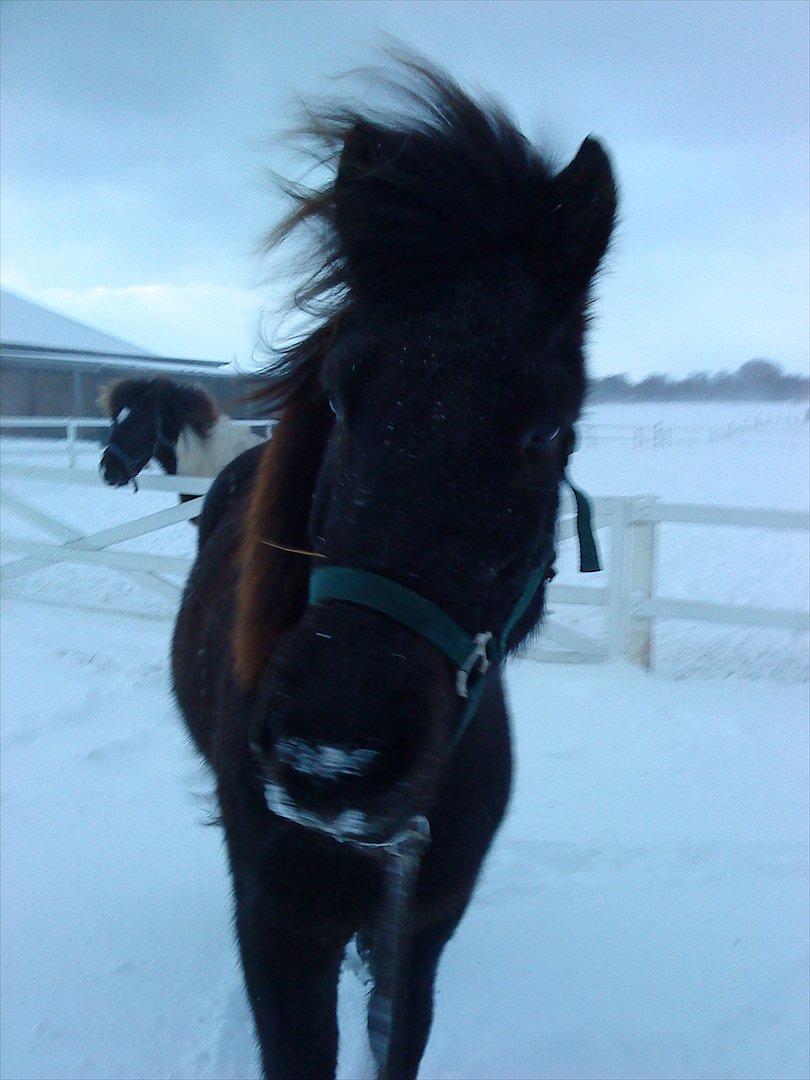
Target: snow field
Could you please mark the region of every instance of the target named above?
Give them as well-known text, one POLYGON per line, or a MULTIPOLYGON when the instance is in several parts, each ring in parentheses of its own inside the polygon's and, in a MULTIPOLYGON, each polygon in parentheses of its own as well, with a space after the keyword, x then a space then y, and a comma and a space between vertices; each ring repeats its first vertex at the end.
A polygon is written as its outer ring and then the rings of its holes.
MULTIPOLYGON (((507 673, 516 741, 516 787, 507 821, 494 845, 473 904, 444 958, 439 979, 435 1028, 420 1075, 426 1080, 562 1080, 656 1078, 805 1080, 810 1069, 807 1041, 808 711, 806 634, 660 623, 652 675, 622 664, 569 666, 516 661, 507 673)), ((203 825, 213 811, 210 780, 188 747, 169 693, 167 658, 170 624, 166 602, 103 568, 63 564, 10 584, 4 602, 1 645, 2 947, 1 1075, 6 1080, 136 1078, 251 1080, 259 1073, 231 928, 229 891, 220 831, 203 825)), ((808 498, 807 428, 785 425, 759 429, 734 442, 639 451, 618 443, 588 445, 574 458, 573 477, 595 495, 652 493, 668 500, 804 508, 808 498)), ((667 595, 801 608, 808 600, 806 535, 665 525, 658 588, 667 595)), ((172 504, 168 495, 17 484, 8 487, 86 532, 172 504)), ((341 984, 341 1078, 371 1075, 362 1024, 365 988, 348 969, 341 984)), ((124 549, 192 554, 194 530, 184 524, 123 545, 124 549)), ((1 535, 42 536, 7 510, 1 535)), ((559 616, 588 629, 587 609, 560 609, 559 616)), ((562 551, 562 580, 574 581, 572 552, 562 551)))
MULTIPOLYGON (((518 766, 515 796, 470 911, 445 956, 440 975, 436 1027, 422 1070, 424 1078, 763 1077, 800 1079, 806 1067, 807 696, 803 687, 741 681, 670 681, 619 665, 570 667, 518 661, 509 670, 518 766)), ((9 601, 3 623, 3 1074, 4 1078, 249 1078, 258 1076, 230 923, 228 886, 219 829, 202 827, 211 812, 210 783, 186 744, 169 697, 165 663, 168 627, 121 617, 61 611, 26 601, 9 601)), ((369 1076, 361 1022, 364 990, 353 974, 344 975, 341 1076, 369 1076)))

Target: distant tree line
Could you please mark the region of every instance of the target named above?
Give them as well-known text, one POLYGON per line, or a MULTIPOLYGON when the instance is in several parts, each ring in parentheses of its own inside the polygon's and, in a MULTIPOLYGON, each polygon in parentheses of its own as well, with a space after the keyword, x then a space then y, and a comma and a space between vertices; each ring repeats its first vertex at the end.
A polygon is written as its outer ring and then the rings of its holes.
POLYGON ((632 382, 623 374, 591 379, 588 400, 594 403, 645 401, 806 401, 810 396, 810 379, 784 372, 775 362, 763 359, 754 359, 742 365, 734 372, 722 371, 714 374, 699 372, 679 380, 660 374, 652 374, 638 382, 632 382))

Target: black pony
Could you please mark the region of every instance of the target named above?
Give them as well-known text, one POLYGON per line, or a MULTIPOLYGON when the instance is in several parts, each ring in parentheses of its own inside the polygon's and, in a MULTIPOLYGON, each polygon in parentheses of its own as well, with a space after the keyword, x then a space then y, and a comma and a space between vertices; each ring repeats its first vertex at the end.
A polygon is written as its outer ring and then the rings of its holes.
POLYGON ((527 584, 549 564, 561 482, 585 388, 583 346, 590 287, 611 235, 617 199, 609 160, 598 142, 588 137, 569 166, 555 172, 496 105, 477 105, 448 76, 414 62, 404 68, 402 113, 368 115, 341 107, 312 125, 335 175, 321 190, 304 194, 272 242, 309 223, 321 243, 319 263, 298 301, 320 300, 321 321, 311 335, 282 354, 270 376, 264 399, 282 417, 246 492, 229 500, 226 474, 210 495, 218 515, 193 570, 177 623, 173 655, 175 691, 189 730, 214 771, 233 880, 237 933, 266 1076, 312 1080, 333 1076, 336 1062, 336 986, 345 946, 356 934, 376 971, 373 929, 379 918, 384 862, 370 857, 363 844, 385 844, 419 814, 427 818, 432 839, 421 864, 385 1076, 415 1077, 428 1038, 437 961, 469 902, 484 857, 502 818, 510 791, 510 742, 499 654, 485 675, 477 653, 470 671, 481 694, 477 709, 455 746, 466 678, 427 634, 357 598, 331 598, 309 588, 325 567, 340 568, 441 614, 477 642, 504 635, 504 651, 512 651, 540 621, 545 583, 527 593, 527 584))

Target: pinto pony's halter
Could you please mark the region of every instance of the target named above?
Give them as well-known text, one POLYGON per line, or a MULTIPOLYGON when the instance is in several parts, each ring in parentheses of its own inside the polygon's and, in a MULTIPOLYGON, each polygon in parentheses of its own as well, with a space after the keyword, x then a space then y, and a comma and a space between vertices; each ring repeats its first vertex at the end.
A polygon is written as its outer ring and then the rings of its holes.
MULTIPOLYGON (((510 634, 528 609, 543 583, 553 576, 553 542, 546 551, 540 565, 530 575, 522 594, 497 637, 492 630, 470 635, 441 608, 410 589, 376 573, 346 566, 330 566, 315 568, 310 574, 309 603, 339 599, 364 606, 394 619, 431 642, 446 655, 456 670, 456 690, 463 704, 449 742, 448 754, 457 747, 476 711, 486 683, 486 671, 497 667, 504 659, 510 634)), ((382 901, 374 932, 375 986, 369 1013, 370 1042, 380 1078, 391 1077, 394 1026, 401 988, 408 976, 405 949, 409 926, 410 904, 416 888, 421 859, 431 839, 428 818, 418 814, 390 840, 380 843, 352 841, 353 846, 368 853, 385 855, 382 901)), ((575 499, 581 573, 601 570, 588 498, 563 477, 575 499)))
MULTIPOLYGON (((135 477, 156 454, 161 444, 174 451, 174 443, 166 437, 163 432, 160 402, 155 403, 155 427, 156 431, 154 443, 148 451, 136 458, 129 455, 112 441, 108 442, 105 449, 113 454, 123 464, 130 476, 130 480, 136 492, 139 490, 135 477)), ((113 420, 113 430, 116 426, 117 421, 113 420)))

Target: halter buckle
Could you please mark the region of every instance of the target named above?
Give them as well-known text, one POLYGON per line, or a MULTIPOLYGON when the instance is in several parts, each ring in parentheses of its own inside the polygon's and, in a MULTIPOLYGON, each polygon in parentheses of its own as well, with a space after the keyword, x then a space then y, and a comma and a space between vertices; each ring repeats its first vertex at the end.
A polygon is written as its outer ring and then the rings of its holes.
POLYGON ((466 699, 468 695, 469 676, 475 673, 481 676, 485 674, 491 663, 487 649, 488 644, 493 638, 493 633, 488 631, 476 635, 474 639, 475 647, 457 672, 456 679, 456 689, 459 696, 466 699))

